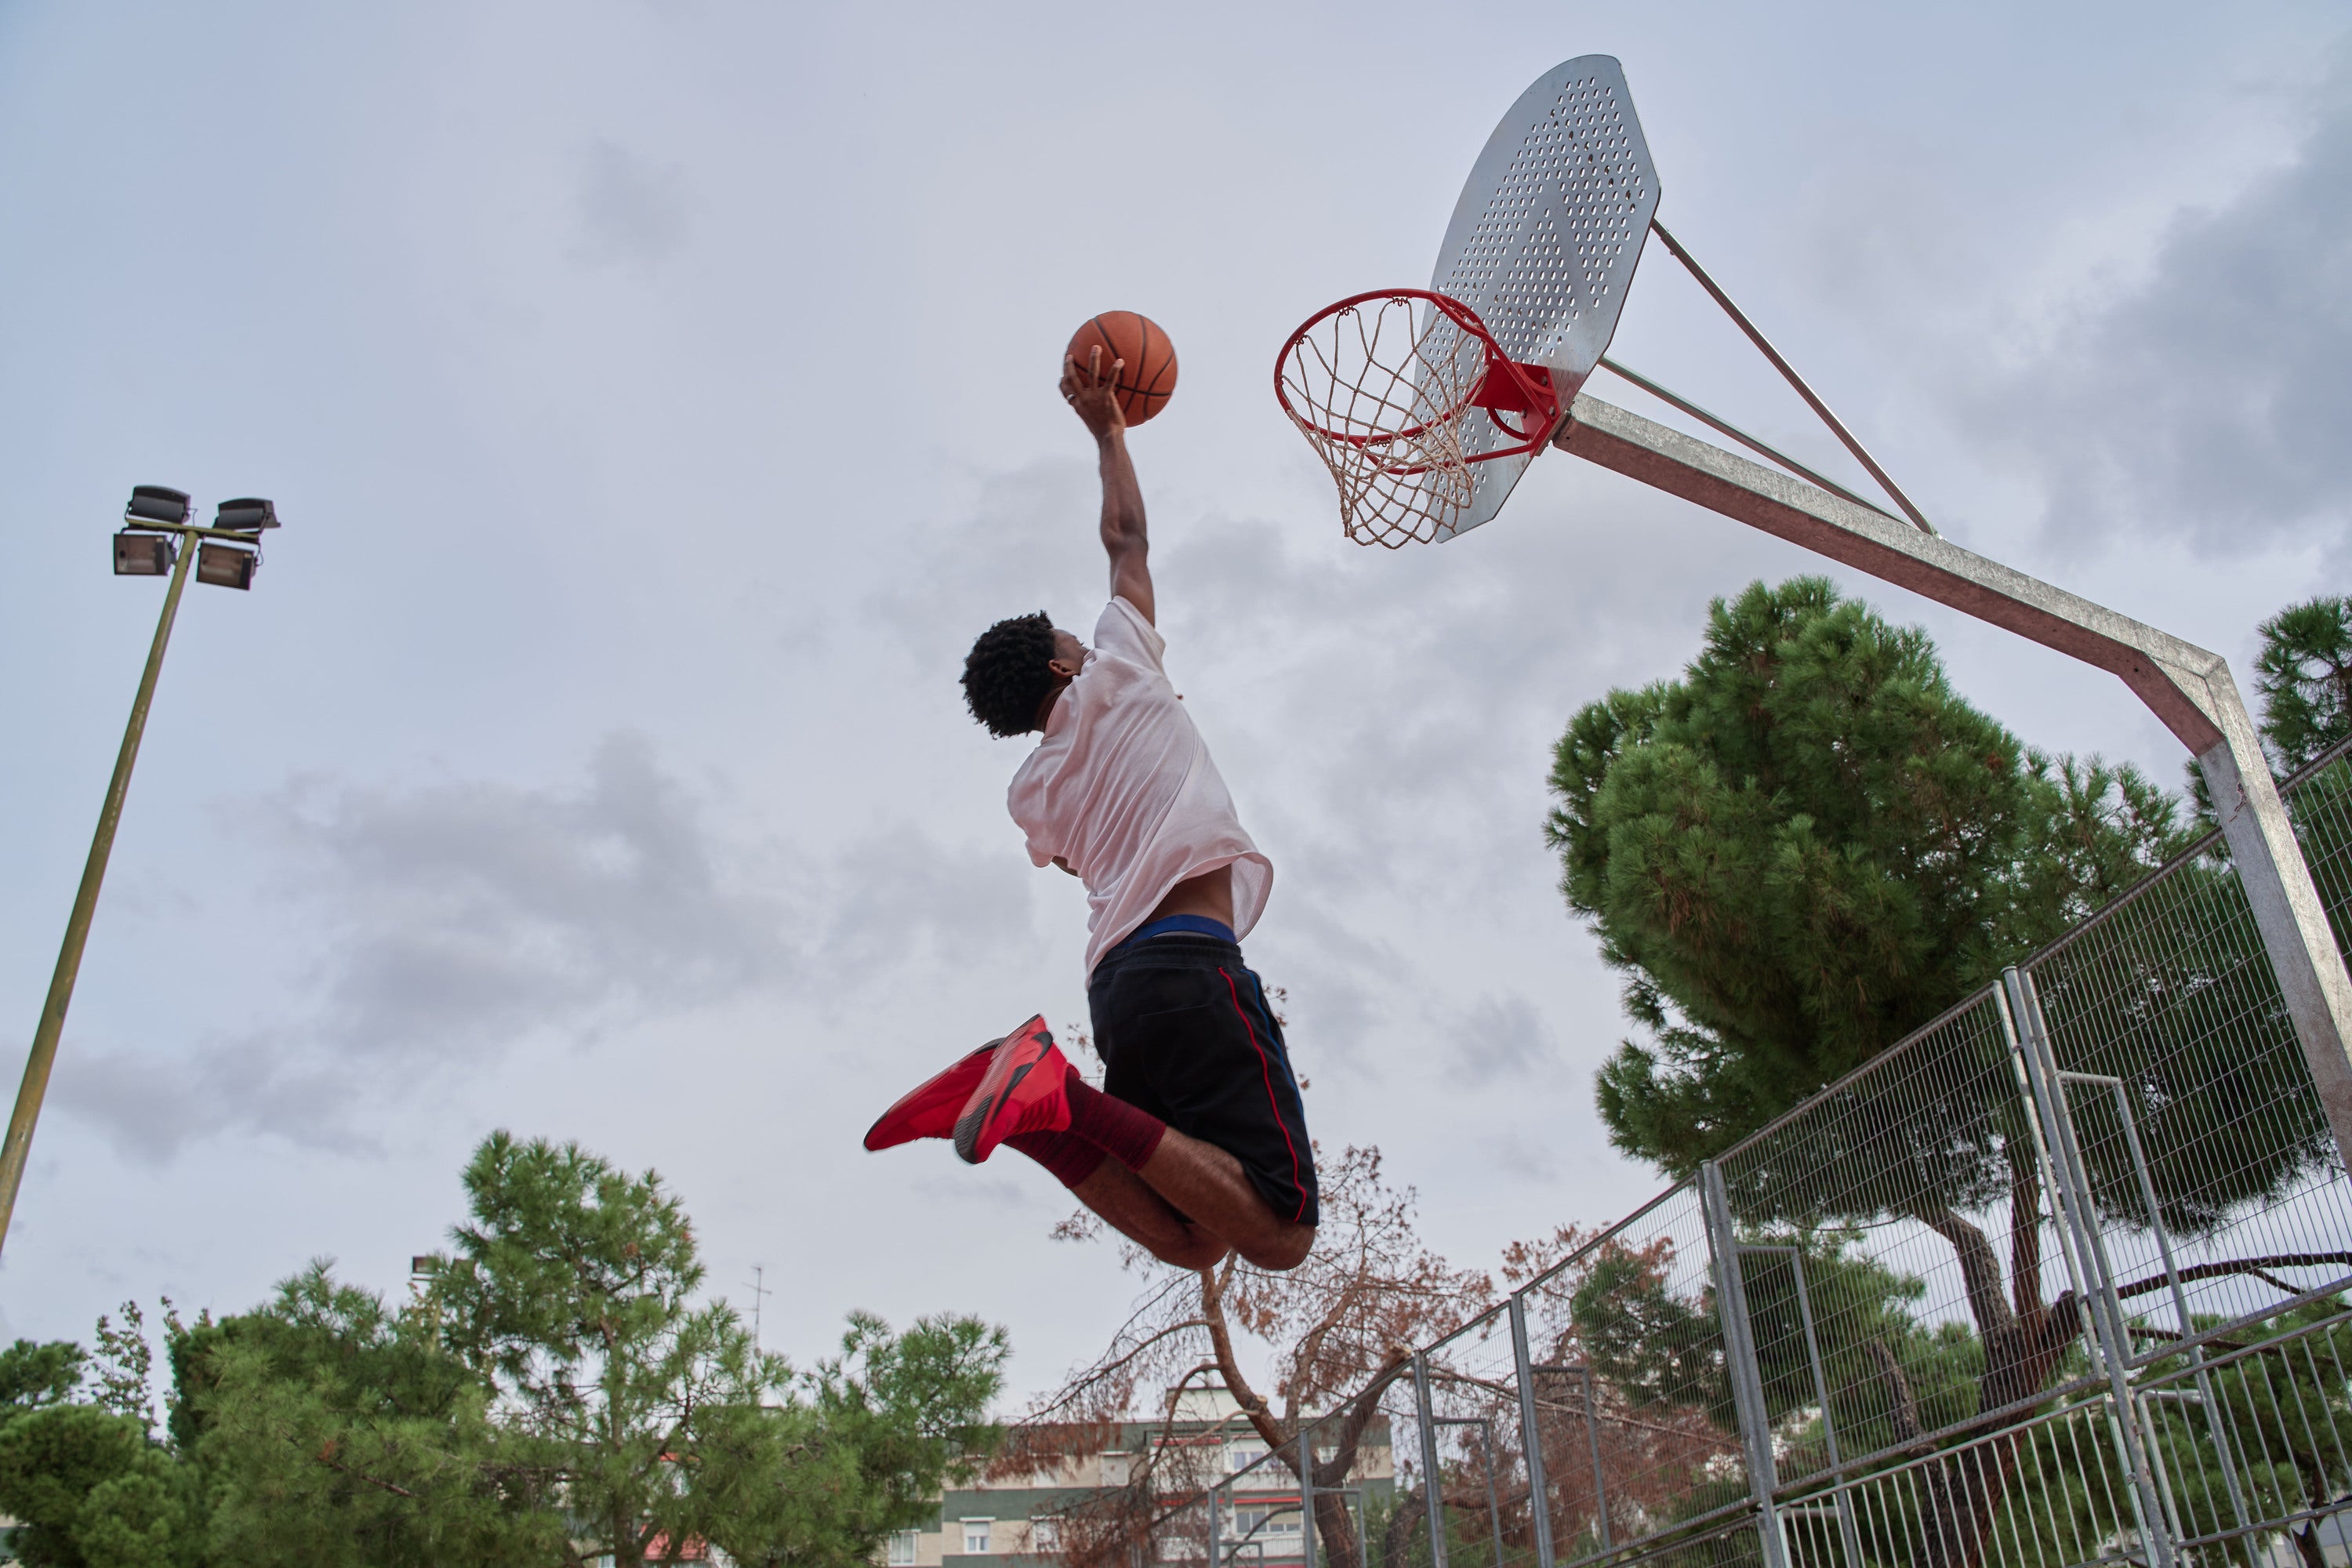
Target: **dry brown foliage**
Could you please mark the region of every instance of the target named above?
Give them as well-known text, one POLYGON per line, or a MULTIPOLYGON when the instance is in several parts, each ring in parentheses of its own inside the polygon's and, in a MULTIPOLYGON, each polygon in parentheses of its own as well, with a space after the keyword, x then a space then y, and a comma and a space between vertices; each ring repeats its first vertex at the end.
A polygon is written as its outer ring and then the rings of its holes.
MULTIPOLYGON (((1197 1275, 1177 1272, 1129 1247, 1125 1263, 1148 1281, 1142 1296, 1101 1355, 1072 1373, 1013 1427, 991 1472, 1001 1477, 1047 1470, 1104 1449, 1124 1419, 1156 1424, 1123 1489, 1108 1489, 1062 1521, 1062 1556, 1070 1568, 1122 1568, 1162 1555, 1162 1543, 1202 1530, 1196 1503, 1214 1479, 1227 1433, 1179 1433, 1177 1410, 1186 1390, 1220 1384, 1236 1398, 1244 1423, 1297 1475, 1302 1431, 1314 1423, 1312 1480, 1317 1489, 1338 1489, 1357 1464, 1364 1436, 1414 1345, 1443 1334, 1485 1307, 1494 1289, 1486 1273, 1456 1268, 1422 1245, 1414 1226, 1414 1192, 1387 1184, 1378 1149, 1350 1147, 1322 1170, 1321 1223, 1313 1253, 1296 1270, 1264 1272, 1234 1257, 1197 1275), (1250 1364, 1265 1363, 1270 1385, 1262 1393, 1250 1364), (1138 1409, 1139 1391, 1154 1395, 1150 1409, 1138 1409)), ((1318 1494, 1315 1527, 1332 1568, 1363 1568, 1362 1547, 1343 1499, 1318 1494)), ((1066 1222, 1057 1234, 1091 1235, 1083 1220, 1066 1222)))

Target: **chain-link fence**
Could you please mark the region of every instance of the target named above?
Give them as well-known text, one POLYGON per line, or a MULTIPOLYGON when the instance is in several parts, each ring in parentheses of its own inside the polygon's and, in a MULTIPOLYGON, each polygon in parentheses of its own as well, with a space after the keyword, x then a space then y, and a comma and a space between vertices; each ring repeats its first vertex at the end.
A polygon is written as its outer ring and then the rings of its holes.
MULTIPOLYGON (((1690 1568, 2060 1568, 2111 1562, 2347 1568, 2352 1542, 2352 1193, 2243 893, 2216 835, 2139 884, 2054 944, 1519 1287, 1503 1304, 1415 1357, 1409 1395, 1396 1402, 1398 1455, 1415 1460, 1432 1568, 1576 1568, 1601 1563, 1690 1568)), ((2352 915, 2352 762, 2342 748, 2287 784, 2288 805, 2340 945, 2352 915)))

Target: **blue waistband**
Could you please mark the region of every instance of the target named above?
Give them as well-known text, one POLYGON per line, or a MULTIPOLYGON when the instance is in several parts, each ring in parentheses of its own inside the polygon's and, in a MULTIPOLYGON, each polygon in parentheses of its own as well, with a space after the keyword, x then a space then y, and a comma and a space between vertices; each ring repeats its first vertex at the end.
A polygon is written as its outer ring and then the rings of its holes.
POLYGON ((1149 922, 1132 932, 1109 951, 1117 952, 1155 937, 1181 932, 1207 935, 1229 942, 1237 942, 1233 929, 1225 923, 1205 916, 1188 914, 1176 914, 1149 922))

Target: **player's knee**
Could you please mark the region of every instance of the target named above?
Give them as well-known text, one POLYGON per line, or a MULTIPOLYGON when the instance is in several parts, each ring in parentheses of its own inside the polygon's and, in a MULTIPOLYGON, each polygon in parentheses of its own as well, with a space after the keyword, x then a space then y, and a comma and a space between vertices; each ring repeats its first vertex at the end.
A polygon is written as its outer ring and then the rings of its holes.
POLYGON ((1244 1257, 1255 1267, 1273 1271, 1286 1271, 1299 1266, 1310 1253, 1315 1236, 1315 1227, 1304 1226, 1286 1226, 1277 1237, 1241 1248, 1244 1257))
POLYGON ((1160 1261, 1192 1271, 1213 1268, 1223 1261, 1228 1249, 1223 1241, 1202 1234, 1195 1234, 1181 1243, 1164 1243, 1151 1247, 1152 1252, 1160 1261))

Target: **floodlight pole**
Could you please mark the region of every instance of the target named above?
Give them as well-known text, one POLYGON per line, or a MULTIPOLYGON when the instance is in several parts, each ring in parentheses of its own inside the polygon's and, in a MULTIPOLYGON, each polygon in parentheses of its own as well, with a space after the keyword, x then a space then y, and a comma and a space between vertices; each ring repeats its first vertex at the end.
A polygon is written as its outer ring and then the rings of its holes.
POLYGON ((2352 984, 2240 692, 2224 658, 1889 517, 1584 394, 1578 395, 1553 446, 2117 675, 2193 754, 2210 795, 2341 1156, 2352 1169, 2352 984))
POLYGON ((161 668, 184 588, 199 553, 198 539, 214 538, 251 544, 254 535, 223 530, 139 521, 140 531, 173 535, 180 542, 178 555, 104 802, 0 1154, 0 1247, 4 1247, 53 1064, 161 668))

